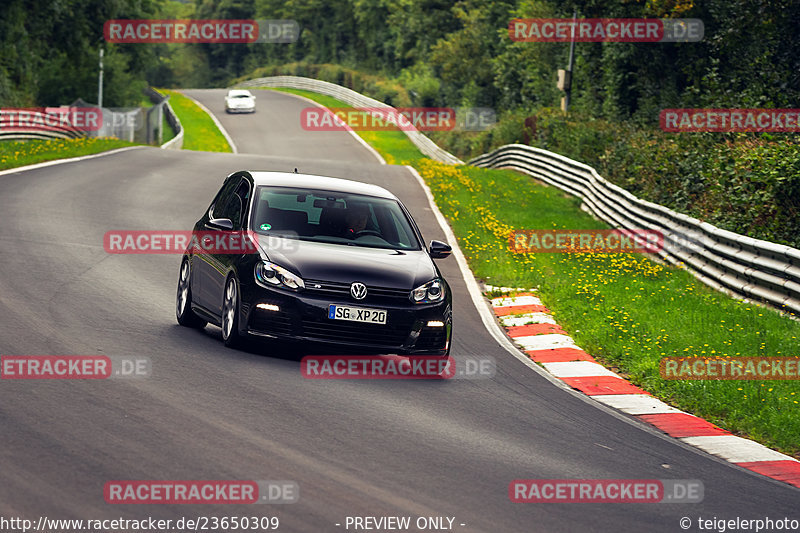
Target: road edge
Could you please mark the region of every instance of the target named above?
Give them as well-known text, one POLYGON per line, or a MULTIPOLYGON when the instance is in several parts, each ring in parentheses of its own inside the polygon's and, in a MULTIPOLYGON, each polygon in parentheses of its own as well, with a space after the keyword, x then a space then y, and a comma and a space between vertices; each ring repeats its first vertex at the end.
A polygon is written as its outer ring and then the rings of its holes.
POLYGON ((180 94, 189 99, 209 116, 225 138, 231 148, 233 154, 238 154, 238 149, 228 132, 214 114, 205 106, 200 102, 181 90, 177 90, 180 94))
POLYGON ((117 153, 134 149, 145 148, 145 145, 139 145, 137 146, 129 146, 92 154, 65 159, 57 159, 9 169, 0 170, 0 176, 10 174, 43 168, 56 165, 74 162, 78 162, 99 157, 110 155, 117 153))

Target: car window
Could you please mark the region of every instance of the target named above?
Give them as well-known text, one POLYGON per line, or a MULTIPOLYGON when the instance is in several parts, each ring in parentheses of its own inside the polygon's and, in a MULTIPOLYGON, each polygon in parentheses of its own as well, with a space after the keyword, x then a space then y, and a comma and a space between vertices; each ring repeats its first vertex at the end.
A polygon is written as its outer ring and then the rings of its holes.
POLYGON ((209 209, 209 218, 225 218, 222 213, 223 213, 235 189, 239 183, 239 179, 235 178, 226 180, 218 192, 209 209))
POLYGON ((341 192, 282 187, 263 187, 258 187, 251 227, 256 232, 269 235, 294 237, 304 240, 356 246, 411 250, 421 249, 412 224, 396 200, 341 192))
POLYGON ((242 229, 245 212, 245 208, 249 198, 249 185, 247 181, 242 179, 235 191, 226 203, 221 213, 220 218, 227 218, 232 221, 234 230, 242 229))
POLYGON ((416 237, 413 233, 409 225, 404 223, 398 216, 403 214, 390 211, 388 214, 388 219, 386 223, 386 227, 388 231, 392 231, 396 237, 397 241, 405 246, 411 246, 416 241, 416 237))

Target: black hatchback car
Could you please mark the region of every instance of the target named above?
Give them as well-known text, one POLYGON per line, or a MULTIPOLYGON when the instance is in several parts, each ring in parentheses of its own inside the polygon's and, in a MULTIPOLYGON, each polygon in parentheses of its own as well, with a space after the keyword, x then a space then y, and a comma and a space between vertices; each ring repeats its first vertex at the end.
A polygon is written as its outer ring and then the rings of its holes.
POLYGON ((452 327, 452 298, 450 289, 432 259, 450 256, 451 247, 435 240, 426 248, 421 234, 405 206, 390 192, 378 186, 342 179, 293 173, 242 171, 229 175, 208 209, 193 229, 193 238, 181 261, 176 308, 178 322, 183 326, 203 328, 208 322, 221 327, 224 344, 235 347, 246 336, 328 344, 353 349, 356 354, 449 355, 452 327), (233 247, 220 246, 204 247, 202 242, 213 242, 217 236, 233 237, 247 246, 233 247))

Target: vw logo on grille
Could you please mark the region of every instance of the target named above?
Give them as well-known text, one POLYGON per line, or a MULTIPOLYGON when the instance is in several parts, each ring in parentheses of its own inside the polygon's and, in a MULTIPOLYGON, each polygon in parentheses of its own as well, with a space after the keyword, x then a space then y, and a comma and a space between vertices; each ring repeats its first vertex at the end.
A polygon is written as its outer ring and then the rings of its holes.
POLYGON ((365 284, 358 282, 351 283, 350 292, 353 298, 357 300, 361 300, 365 298, 367 294, 367 288, 365 284))

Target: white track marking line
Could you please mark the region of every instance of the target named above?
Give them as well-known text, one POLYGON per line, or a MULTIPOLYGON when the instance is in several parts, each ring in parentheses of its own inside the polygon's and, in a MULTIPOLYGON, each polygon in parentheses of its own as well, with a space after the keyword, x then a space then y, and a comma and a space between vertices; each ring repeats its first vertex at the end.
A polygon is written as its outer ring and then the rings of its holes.
POLYGON ((526 350, 541 350, 565 347, 577 348, 573 339, 567 335, 559 334, 542 334, 540 335, 514 337, 514 342, 520 345, 526 350))
POLYGON ((505 297, 492 299, 491 303, 493 307, 518 306, 523 305, 542 305, 541 301, 538 297, 530 296, 520 296, 518 297, 505 297))
POLYGON ((596 395, 591 397, 595 400, 611 407, 632 415, 675 413, 680 413, 681 411, 651 396, 642 394, 618 394, 616 395, 596 395))
POLYGON ((702 449, 711 454, 721 457, 726 460, 735 463, 765 461, 788 460, 797 461, 791 457, 766 447, 756 442, 732 435, 719 435, 715 436, 698 436, 681 438, 682 441, 702 449))
POLYGON ((230 146, 234 154, 238 154, 238 150, 233 140, 224 127, 213 113, 205 106, 200 102, 187 94, 180 91, 177 92, 188 98, 192 101, 205 112, 206 112, 215 124, 226 139, 230 146))
POLYGON ((541 324, 545 323, 550 324, 558 324, 553 316, 546 313, 529 313, 531 314, 517 315, 511 315, 500 317, 498 317, 503 325, 508 327, 525 325, 530 324, 541 324))
POLYGON ((597 363, 589 361, 574 361, 570 362, 560 362, 542 363, 543 366, 554 375, 560 378, 579 377, 598 377, 603 376, 621 378, 616 374, 603 366, 597 363))
POLYGON ((62 164, 82 161, 96 158, 134 149, 144 148, 147 146, 129 146, 94 154, 66 159, 60 159, 33 164, 4 170, 0 171, 0 175, 12 174, 14 173, 27 171, 62 164))
POLYGON ((489 292, 498 291, 506 293, 509 292, 513 292, 524 291, 533 292, 533 289, 517 288, 505 287, 501 287, 485 284, 484 286, 486 291, 489 292))

